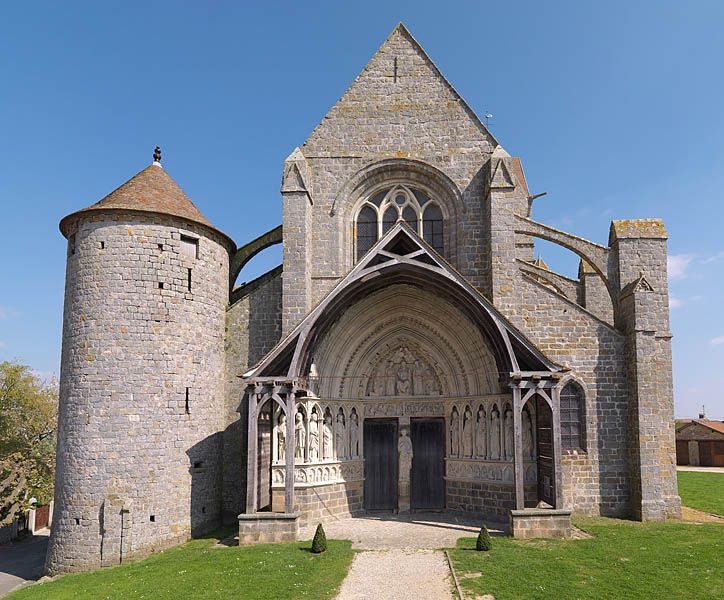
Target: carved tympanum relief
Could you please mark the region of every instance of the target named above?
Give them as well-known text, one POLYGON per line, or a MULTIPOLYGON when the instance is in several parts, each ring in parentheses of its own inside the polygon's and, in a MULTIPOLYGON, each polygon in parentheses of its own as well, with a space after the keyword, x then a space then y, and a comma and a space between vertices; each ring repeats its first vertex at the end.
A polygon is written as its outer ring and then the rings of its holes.
POLYGON ((403 342, 380 357, 370 371, 365 388, 367 396, 438 396, 442 393, 439 377, 428 358, 423 356, 422 352, 410 342, 403 342))

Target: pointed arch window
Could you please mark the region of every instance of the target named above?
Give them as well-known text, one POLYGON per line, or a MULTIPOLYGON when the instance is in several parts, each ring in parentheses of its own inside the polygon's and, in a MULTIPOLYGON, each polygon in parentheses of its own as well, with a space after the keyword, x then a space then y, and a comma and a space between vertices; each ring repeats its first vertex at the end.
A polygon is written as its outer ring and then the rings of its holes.
POLYGON ((426 192, 399 185, 374 193, 363 203, 356 215, 356 256, 358 260, 372 247, 377 240, 391 229, 397 221, 403 220, 421 237, 439 253, 444 254, 445 248, 445 218, 441 206, 431 198, 426 192))
POLYGON ((377 215, 375 210, 369 206, 365 206, 360 212, 357 221, 357 255, 358 259, 368 251, 374 244, 378 238, 377 215))
POLYGON ((561 442, 562 448, 566 449, 585 450, 585 398, 581 386, 574 382, 570 382, 560 391, 560 408, 561 442))

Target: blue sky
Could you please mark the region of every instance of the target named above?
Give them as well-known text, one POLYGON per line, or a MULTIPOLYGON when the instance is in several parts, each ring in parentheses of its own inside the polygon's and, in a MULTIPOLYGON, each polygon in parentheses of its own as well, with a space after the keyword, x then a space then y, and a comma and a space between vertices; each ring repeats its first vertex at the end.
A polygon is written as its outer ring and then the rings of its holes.
MULTIPOLYGON (((403 20, 437 65, 478 114, 493 112, 491 131, 509 152, 522 158, 532 193, 549 192, 536 203, 534 218, 605 244, 611 218, 663 217, 670 234, 670 281, 677 416, 694 416, 704 402, 709 416, 724 418, 724 244, 719 223, 724 216, 724 113, 722 109, 724 49, 724 3, 718 1, 652 2, 265 2, 253 6, 235 2, 6 2, 0 22, 0 202, 4 257, 0 261, 0 359, 18 359, 46 375, 59 371, 65 256, 65 243, 56 226, 62 216, 95 202, 148 164, 155 144, 161 145, 167 169, 212 222, 242 244, 281 222, 279 186, 283 159, 304 139, 351 82, 399 20, 403 20)), ((577 258, 543 243, 539 250, 552 267, 572 276, 576 273, 577 258)), ((243 275, 246 280, 280 262, 277 248, 259 256, 243 275)))

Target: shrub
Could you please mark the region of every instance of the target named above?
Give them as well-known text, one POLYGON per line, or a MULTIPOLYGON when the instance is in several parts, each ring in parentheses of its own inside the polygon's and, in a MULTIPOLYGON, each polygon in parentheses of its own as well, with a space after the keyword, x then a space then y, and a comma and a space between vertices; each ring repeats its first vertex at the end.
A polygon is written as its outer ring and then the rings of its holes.
POLYGON ((317 527, 315 533, 312 543, 311 550, 312 553, 321 553, 327 551, 327 542, 325 533, 321 523, 317 527))
POLYGON ((489 533, 484 523, 476 540, 476 551, 488 551, 492 549, 492 541, 489 533))

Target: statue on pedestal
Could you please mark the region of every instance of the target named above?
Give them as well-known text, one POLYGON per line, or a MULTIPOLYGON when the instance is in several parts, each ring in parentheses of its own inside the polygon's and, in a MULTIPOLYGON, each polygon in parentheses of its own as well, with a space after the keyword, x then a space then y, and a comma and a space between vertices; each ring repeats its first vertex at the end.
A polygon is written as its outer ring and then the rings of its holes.
POLYGON ((512 459, 514 456, 513 422, 513 414, 511 409, 506 409, 504 416, 504 430, 505 452, 505 459, 512 459))
POLYGON ((333 460, 333 440, 332 419, 331 415, 327 412, 324 417, 323 428, 323 460, 333 460))
POLYGON ((460 442, 459 419, 459 415, 456 407, 454 407, 451 416, 450 429, 451 451, 451 456, 456 457, 460 456, 460 442))
POLYGON ((302 412, 297 412, 295 416, 295 458, 304 460, 305 450, 305 445, 306 429, 304 423, 304 418, 302 412))
POLYGON ((279 418, 278 422, 277 431, 277 461, 284 461, 286 456, 286 415, 282 413, 279 418))
POLYGON ((343 412, 340 410, 337 417, 335 432, 335 437, 336 455, 338 460, 342 460, 347 458, 346 438, 347 440, 346 431, 346 427, 343 412))
POLYGON ((309 427, 309 461, 316 461, 319 456, 319 430, 318 415, 316 411, 312 411, 309 427))
POLYGON ((487 432, 487 427, 485 410, 482 405, 479 408, 477 415, 477 423, 475 443, 476 453, 476 457, 481 458, 486 458, 487 432))
POLYGON ((358 433, 359 429, 358 416, 355 410, 353 408, 349 420, 350 454, 350 458, 354 459, 359 458, 359 444, 358 433))
POLYGON ((490 440, 490 458, 494 460, 498 460, 501 458, 500 429, 500 423, 499 414, 497 408, 493 408, 491 415, 490 440))
POLYGON ((399 463, 398 480, 401 481, 406 482, 410 480, 410 473, 412 465, 413 453, 412 441, 408 435, 408 431, 406 427, 403 427, 400 432, 400 436, 398 440, 398 457, 399 463))
POLYGON ((473 455, 473 431, 472 414, 468 406, 466 408, 463 417, 463 437, 462 441, 463 451, 463 456, 470 459, 473 455))

